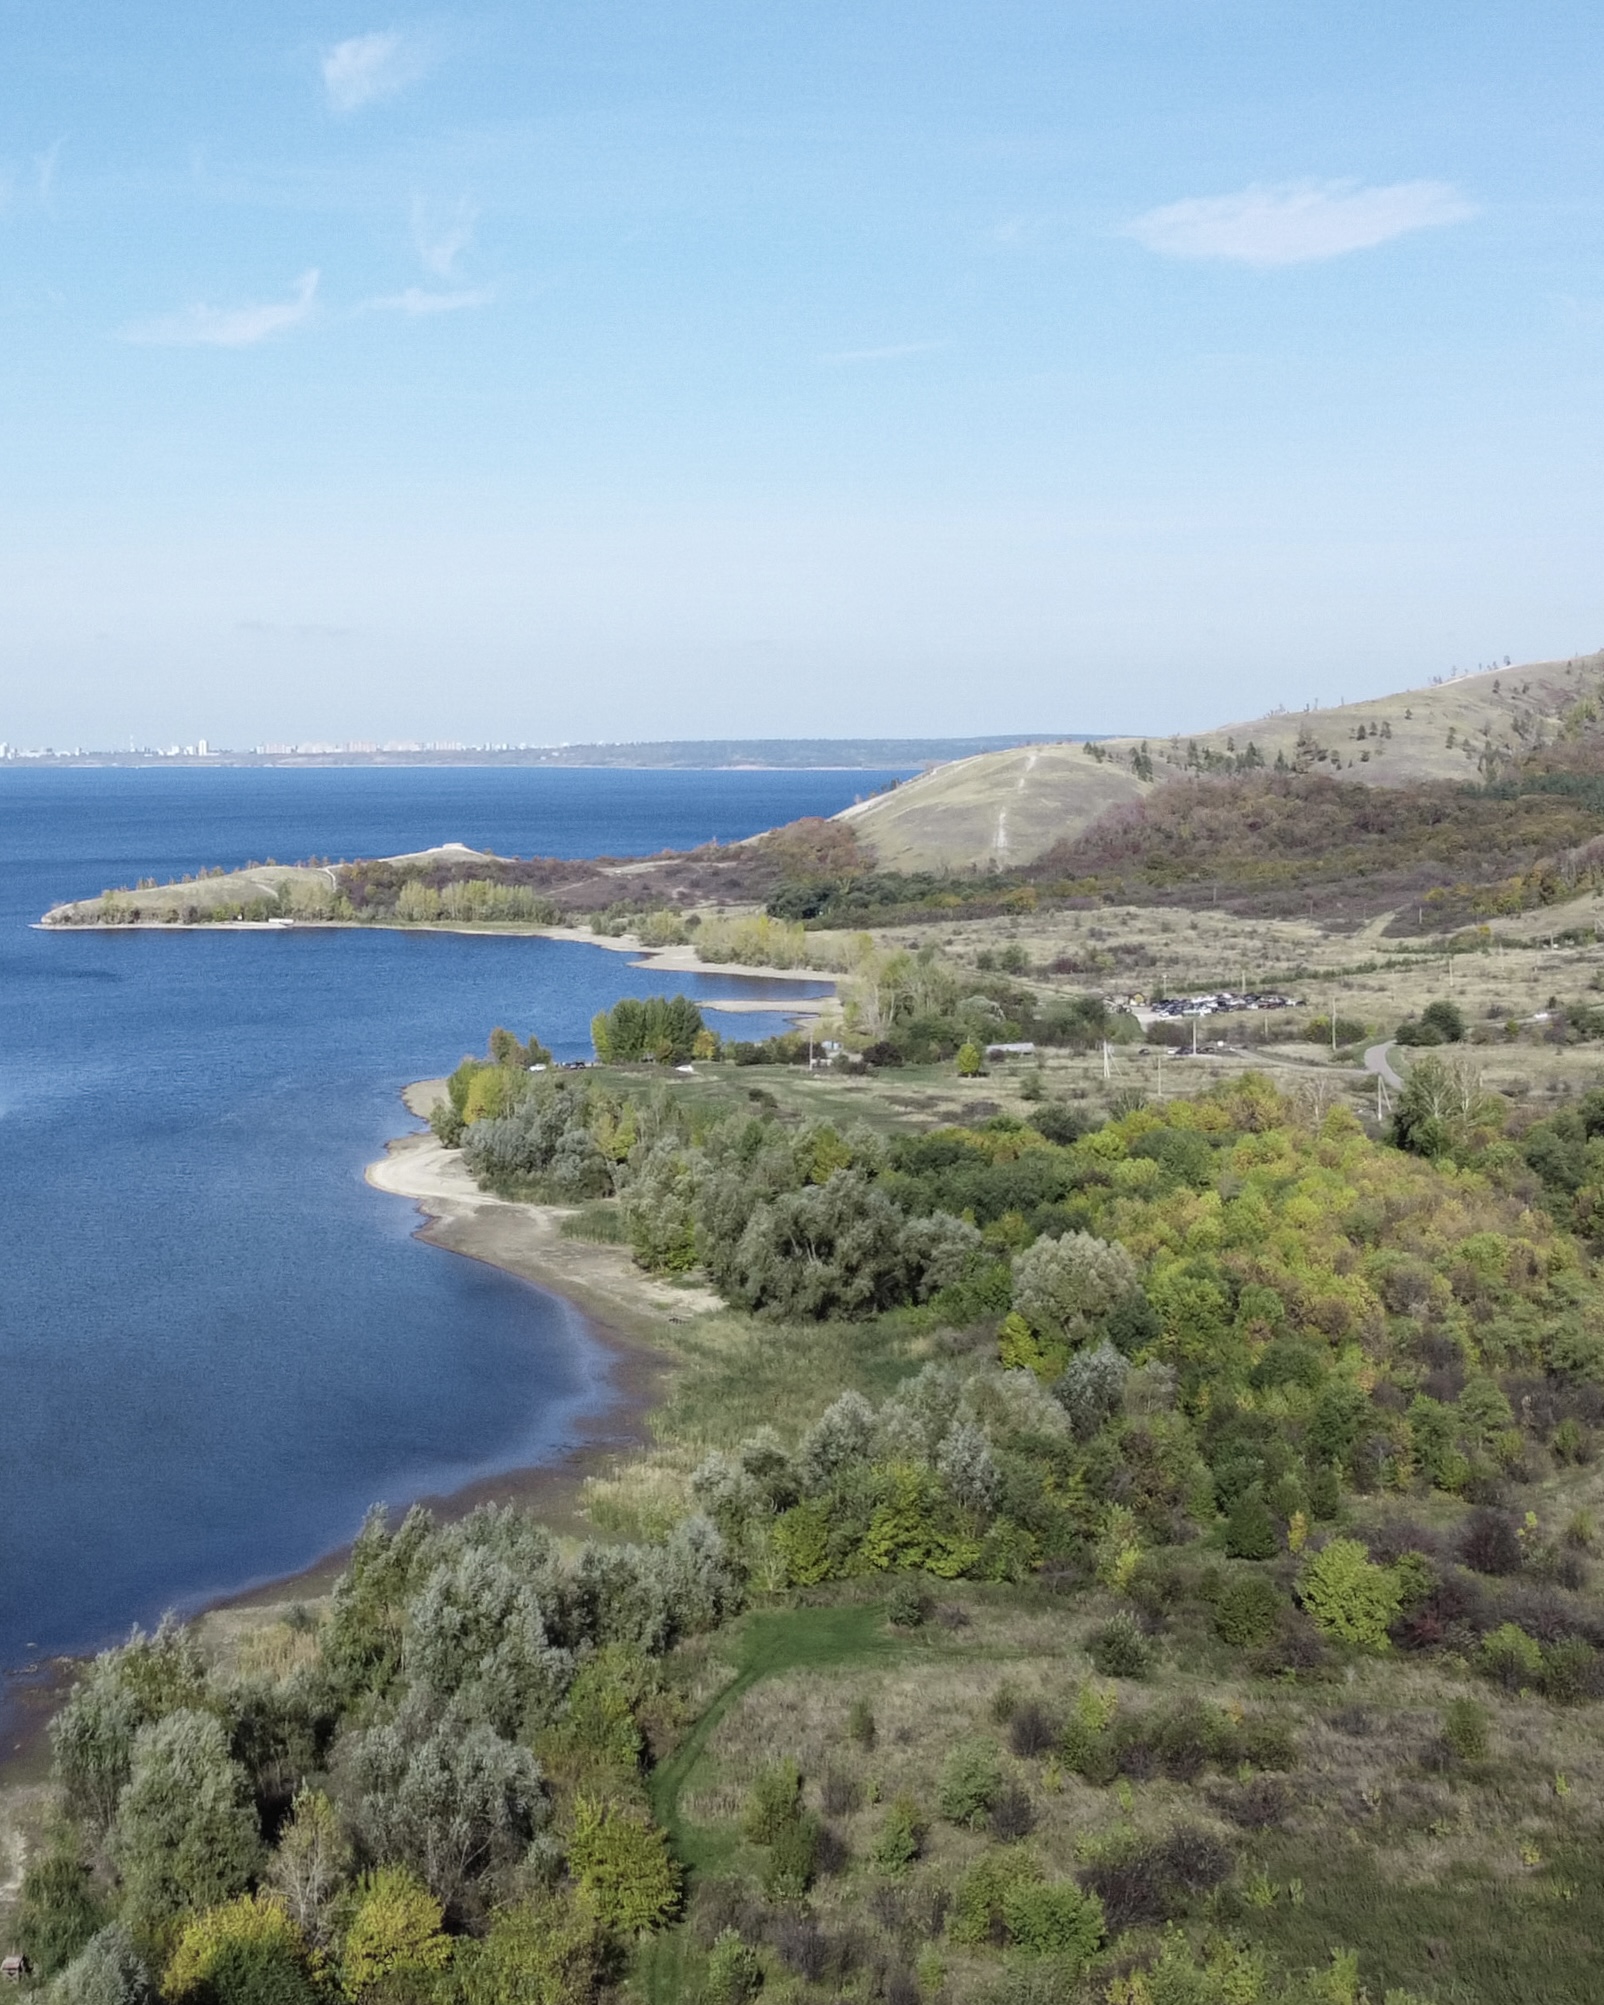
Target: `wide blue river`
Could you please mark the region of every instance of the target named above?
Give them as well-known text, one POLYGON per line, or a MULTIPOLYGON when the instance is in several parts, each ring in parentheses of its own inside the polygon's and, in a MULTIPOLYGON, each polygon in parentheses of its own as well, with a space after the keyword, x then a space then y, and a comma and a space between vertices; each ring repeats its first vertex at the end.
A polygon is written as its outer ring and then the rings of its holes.
MULTIPOLYGON (((440 1493, 549 1456, 609 1398, 606 1358, 576 1311, 552 1296, 415 1239, 412 1208, 365 1185, 362 1170, 409 1121, 396 1096, 405 1081, 447 1070, 497 1023, 540 1035, 561 1058, 589 1055, 588 1020, 620 996, 673 987, 703 998, 741 989, 727 977, 651 978, 619 954, 577 942, 383 932, 40 932, 32 924, 49 903, 218 863, 392 854, 454 839, 509 855, 633 854, 743 836, 803 814, 832 812, 891 775, 818 772, 652 772, 466 769, 56 771, 0 768, 0 1669, 105 1642, 134 1623, 302 1566, 351 1535, 369 1503, 440 1493)), ((753 982, 749 992, 783 1001, 813 991, 806 984, 753 982)), ((765 1036, 778 1016, 724 1020, 724 1029, 765 1036)))

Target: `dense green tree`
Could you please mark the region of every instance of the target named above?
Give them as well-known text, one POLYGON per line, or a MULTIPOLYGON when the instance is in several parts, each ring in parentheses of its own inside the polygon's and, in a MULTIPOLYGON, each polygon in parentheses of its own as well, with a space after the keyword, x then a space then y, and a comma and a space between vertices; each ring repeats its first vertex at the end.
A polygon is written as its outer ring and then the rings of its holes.
POLYGON ((1225 1550, 1233 1557, 1251 1560, 1265 1560, 1273 1557, 1280 1548, 1274 1521, 1261 1493, 1256 1485, 1243 1491, 1231 1508, 1224 1531, 1225 1550))
POLYGON ((17 1948, 27 1956, 37 1977, 49 1978, 73 1961, 108 1920, 105 1906, 94 1890, 89 1865, 70 1827, 58 1833, 42 1853, 30 1859, 22 1878, 12 1926, 17 1948))
POLYGON ((135 1740, 129 1781, 122 1793, 108 1843, 126 1892, 123 1915, 138 1935, 157 1936, 176 1918, 224 1902, 243 1889, 261 1862, 262 1848, 248 1777, 242 1766, 231 1758, 223 1725, 212 1715, 182 1708, 141 1729, 135 1740))
POLYGON ((490 1032, 488 1048, 491 1061, 497 1065, 519 1069, 525 1069, 534 1066, 551 1065, 551 1053, 533 1033, 525 1043, 513 1033, 500 1026, 490 1032))
POLYGON ((499 1556, 479 1546, 468 1546, 431 1571, 409 1606, 402 1665, 413 1689, 454 1704, 455 1716, 463 1720, 484 1720, 506 1737, 535 1728, 551 1717, 565 1690, 572 1668, 567 1653, 551 1647, 535 1594, 499 1556))
POLYGON ((226 1902, 185 1923, 163 1977, 162 1995, 174 2005, 314 2005, 318 1995, 310 1978, 306 1945, 277 1896, 257 1894, 226 1902))
POLYGON ((152 2005, 155 1994, 147 1966, 127 1927, 115 1921, 92 1937, 50 1988, 51 2005, 152 2005))
POLYGON ((305 1673, 280 1682, 261 1677, 214 1680, 214 1699, 230 1726, 230 1752, 246 1768, 265 1828, 277 1823, 306 1774, 317 1765, 333 1726, 335 1706, 324 1679, 305 1673))
POLYGON ((805 1491, 816 1492, 827 1487, 867 1457, 876 1434, 875 1408, 859 1393, 851 1389, 839 1395, 804 1436, 796 1459, 800 1478, 805 1491))
POLYGON ((1330 1635, 1366 1650, 1379 1651, 1388 1648, 1388 1628, 1402 1606, 1404 1587, 1398 1571, 1373 1563, 1364 1545, 1353 1539, 1334 1539, 1308 1560, 1298 1581, 1298 1595, 1317 1624, 1330 1635))
POLYGON ((359 2000, 383 1993, 399 1979, 426 1979, 444 1969, 451 1959, 451 1943, 443 1929, 443 1909, 428 1887, 404 1866, 386 1866, 364 1875, 356 1887, 340 1951, 340 1985, 348 1999, 359 2000))
POLYGON ((979 1229, 972 1223, 942 1210, 908 1220, 902 1231, 902 1247, 914 1293, 923 1302, 943 1290, 956 1287, 973 1275, 986 1259, 987 1250, 979 1229))
MULTIPOLYGON (((559 1078, 531 1082, 512 1105, 472 1122, 462 1139, 463 1163, 482 1185, 507 1195, 526 1195, 531 1191, 561 1202, 579 1202, 611 1193, 614 1170, 590 1130, 589 1094, 559 1078)), ((518 1077, 498 1070, 493 1077, 518 1077)))
POLYGON ((591 2005, 604 1972, 607 1952, 605 1932, 593 1898, 581 1890, 553 1890, 496 1910, 486 1937, 459 1941, 452 1972, 464 2005, 591 2005))
POLYGON ((1452 1000, 1440 999, 1429 1004, 1422 1010, 1420 1020, 1422 1026, 1436 1033, 1438 1040, 1447 1043, 1459 1043, 1465 1038, 1467 1025, 1463 1012, 1452 1000))
POLYGON ((1052 1385, 1053 1394, 1068 1415, 1077 1435, 1086 1440, 1119 1411, 1130 1369, 1127 1359, 1106 1339, 1098 1345, 1081 1350, 1072 1356, 1062 1376, 1052 1385))
POLYGON ((190 1636, 169 1618, 150 1636, 136 1630, 127 1644, 97 1656, 51 1724, 50 1733, 55 1766, 70 1811, 96 1833, 108 1827, 131 1769, 134 1742, 140 1728, 179 1708, 201 1706, 205 1701, 206 1672, 190 1636))
POLYGON ((673 997, 625 998, 592 1020, 592 1037, 598 1058, 605 1063, 651 1062, 681 1065, 692 1058, 705 1027, 698 1007, 683 995, 673 997))
POLYGON ((981 1516, 990 1515, 1001 1489, 1002 1478, 989 1442, 983 1429, 973 1421, 960 1421, 949 1430, 936 1453, 936 1471, 947 1491, 965 1508, 981 1516))
POLYGON ((1395 1104, 1390 1135, 1396 1146, 1414 1154, 1436 1159, 1474 1145, 1477 1135, 1497 1128, 1500 1118, 1500 1103, 1483 1089, 1480 1076, 1462 1053, 1442 1058, 1432 1052, 1414 1062, 1395 1104))
POLYGON ((1107 1314, 1136 1287, 1138 1278, 1134 1262, 1123 1247, 1082 1232, 1069 1232, 1058 1238, 1040 1239, 1016 1257, 1014 1264, 1014 1307, 1038 1334, 1080 1342, 1089 1332, 1094 1320, 1107 1314))
POLYGON ((686 1520, 658 1546, 586 1545, 571 1575, 575 1636, 596 1644, 620 1643, 657 1653, 683 1636, 711 1628, 741 1601, 741 1579, 718 1531, 708 1519, 698 1516, 686 1520))
POLYGON ((623 1196, 623 1209, 635 1262, 651 1272, 675 1274, 686 1272, 696 1264, 695 1193, 694 1173, 683 1146, 665 1136, 643 1150, 632 1164, 623 1196))
POLYGON ((941 1771, 938 1792, 938 1806, 943 1817, 954 1823, 966 1825, 979 1825, 1002 1790, 1004 1780, 999 1752, 991 1740, 970 1739, 958 1743, 947 1756, 941 1771))
POLYGON ((430 1725, 423 1710, 413 1705, 393 1721, 350 1736, 342 1754, 355 1824, 370 1856, 380 1863, 410 1865, 447 1907, 458 1901, 475 1875, 519 1856, 550 1815, 540 1768, 531 1752, 502 1739, 483 1723, 463 1728, 449 1721, 430 1725))
POLYGON ((743 1306, 779 1319, 806 1320, 830 1316, 860 1318, 892 1305, 906 1294, 910 1276, 902 1216, 859 1170, 841 1170, 825 1183, 786 1193, 755 1211, 746 1225, 732 1264, 732 1291, 743 1306))
POLYGON ((673 1912, 679 1900, 679 1870, 668 1851, 667 1836, 639 1806, 584 1794, 575 1799, 567 1847, 569 1866, 581 1889, 591 1897, 603 1922, 625 1936, 655 1927, 673 1912))
POLYGON ((393 1531, 381 1506, 368 1513, 353 1547, 347 1567, 336 1583, 322 1641, 323 1657, 341 1690, 349 1694, 362 1690, 382 1693, 400 1670, 406 1607, 422 1577, 434 1524, 427 1513, 415 1507, 393 1531))
POLYGON ((1073 1881, 1055 1882, 1017 1882, 1004 1892, 1001 1903, 1002 1917, 1010 1941, 1028 1955, 1053 1956, 1067 1973, 1088 1963, 1103 1943, 1105 1928, 1102 1905, 1095 1894, 1085 1892, 1073 1881))

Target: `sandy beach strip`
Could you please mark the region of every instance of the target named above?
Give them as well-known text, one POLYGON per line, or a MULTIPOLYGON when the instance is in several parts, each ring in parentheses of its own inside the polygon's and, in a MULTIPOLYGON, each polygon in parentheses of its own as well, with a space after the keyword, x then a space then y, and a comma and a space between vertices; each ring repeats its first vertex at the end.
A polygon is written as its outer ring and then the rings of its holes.
MULTIPOLYGON (((652 1340, 667 1325, 724 1305, 706 1288, 673 1288, 636 1269, 626 1248, 562 1237, 561 1223, 568 1209, 505 1200, 479 1190, 455 1154, 426 1133, 407 1135, 388 1142, 385 1157, 367 1166, 364 1179, 376 1190, 411 1201, 425 1219, 417 1236, 444 1249, 492 1266, 567 1300, 583 1312, 591 1339, 608 1354, 610 1398, 576 1422, 569 1443, 541 1462, 499 1472, 447 1493, 412 1498, 444 1521, 460 1517, 485 1502, 520 1502, 561 1535, 584 1536, 592 1533, 579 1508, 583 1485, 649 1439, 647 1423, 673 1359, 652 1340)), ((202 1613, 293 1604, 326 1595, 349 1556, 347 1542, 306 1568, 212 1601, 202 1613)), ((445 1080, 414 1082, 401 1095, 409 1111, 421 1120, 446 1092, 445 1080)))
MULTIPOLYGON (((444 1149, 431 1133, 406 1135, 389 1143, 385 1157, 367 1167, 364 1177, 373 1188, 413 1201, 428 1219, 418 1235, 431 1243, 499 1267, 567 1299, 599 1322, 609 1338, 649 1341, 655 1329, 724 1306, 710 1289, 665 1283, 636 1267, 626 1247, 564 1237, 560 1228, 574 1208, 510 1201, 479 1190, 456 1151, 444 1149)), ((444 1079, 415 1082, 402 1093, 408 1110, 423 1121, 446 1092, 444 1079)))

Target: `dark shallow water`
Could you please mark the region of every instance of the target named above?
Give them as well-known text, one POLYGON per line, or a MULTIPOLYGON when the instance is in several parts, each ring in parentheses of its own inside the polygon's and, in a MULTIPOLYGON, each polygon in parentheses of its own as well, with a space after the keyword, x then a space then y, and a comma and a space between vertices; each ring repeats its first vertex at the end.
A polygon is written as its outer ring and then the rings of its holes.
MULTIPOLYGON (((741 836, 803 813, 832 812, 884 777, 859 773, 651 773, 559 771, 22 771, 0 768, 0 1668, 106 1641, 134 1622, 302 1566, 352 1533, 368 1503, 439 1492, 551 1455, 608 1396, 606 1361, 577 1312, 553 1296, 415 1240, 412 1207, 365 1186, 362 1169, 408 1121, 396 1097, 405 1081, 447 1069, 497 1022, 540 1034, 560 1057, 589 1055, 589 1017, 621 995, 673 986, 702 997, 749 989, 782 1005, 811 985, 647 976, 620 955, 578 943, 372 932, 39 933, 31 924, 50 902, 216 863, 385 854, 455 839, 509 854, 625 854, 741 836)), ((767 1035, 780 1015, 740 1019, 742 1034, 767 1035)))

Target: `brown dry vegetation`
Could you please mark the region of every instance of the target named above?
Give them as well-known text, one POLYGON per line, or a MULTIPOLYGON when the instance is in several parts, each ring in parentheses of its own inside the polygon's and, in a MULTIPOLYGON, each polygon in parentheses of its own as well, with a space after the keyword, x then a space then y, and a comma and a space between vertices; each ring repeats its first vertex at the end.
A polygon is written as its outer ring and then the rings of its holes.
POLYGON ((1008 868, 1030 863, 1057 841, 1077 836, 1109 809, 1147 795, 1146 759, 1155 785, 1205 770, 1231 772, 1249 751, 1271 769, 1278 759, 1375 787, 1477 781, 1558 738, 1577 705, 1595 697, 1604 655, 1494 670, 1357 703, 1287 712, 1194 734, 1105 740, 1094 752, 1068 744, 1024 748, 958 761, 847 812, 854 828, 877 851, 882 867, 899 870, 1008 868))

